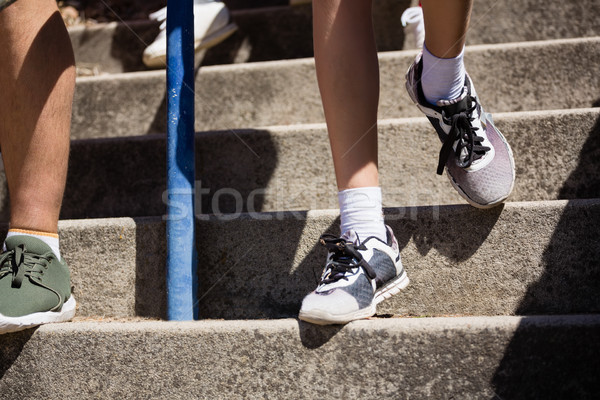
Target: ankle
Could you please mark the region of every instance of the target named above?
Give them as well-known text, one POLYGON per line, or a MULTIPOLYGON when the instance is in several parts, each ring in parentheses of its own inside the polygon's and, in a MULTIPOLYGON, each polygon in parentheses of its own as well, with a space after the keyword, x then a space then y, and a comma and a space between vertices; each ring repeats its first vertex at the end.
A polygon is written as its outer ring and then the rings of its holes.
MULTIPOLYGON (((54 233, 24 229, 14 228, 10 228, 6 237, 7 238, 20 235, 34 237, 42 241, 48 245, 59 260, 61 259, 60 249, 59 242, 59 238, 58 234, 54 233)), ((3 251, 7 249, 4 243, 3 251)))
POLYGON ((385 242, 387 237, 382 210, 382 200, 381 189, 378 187, 363 187, 343 190, 338 193, 338 199, 340 208, 341 234, 351 230, 355 231, 361 241, 368 237, 373 236, 385 242))
POLYGON ((452 58, 439 58, 434 55, 424 46, 423 51, 423 71, 421 79, 421 84, 426 100, 435 106, 439 100, 450 100, 458 98, 461 94, 463 90, 466 73, 463 60, 464 50, 456 57, 452 58))

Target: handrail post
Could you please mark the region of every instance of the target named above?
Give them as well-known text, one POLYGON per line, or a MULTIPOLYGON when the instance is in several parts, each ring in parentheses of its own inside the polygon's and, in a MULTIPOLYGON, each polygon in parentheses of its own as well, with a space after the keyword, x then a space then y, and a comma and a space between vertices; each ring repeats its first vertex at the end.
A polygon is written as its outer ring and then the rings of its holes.
POLYGON ((193 0, 169 0, 167 16, 167 102, 168 121, 167 144, 167 316, 168 320, 192 320, 198 318, 197 289, 198 285, 197 272, 197 256, 195 242, 195 221, 194 198, 195 167, 194 124, 194 51, 193 0))

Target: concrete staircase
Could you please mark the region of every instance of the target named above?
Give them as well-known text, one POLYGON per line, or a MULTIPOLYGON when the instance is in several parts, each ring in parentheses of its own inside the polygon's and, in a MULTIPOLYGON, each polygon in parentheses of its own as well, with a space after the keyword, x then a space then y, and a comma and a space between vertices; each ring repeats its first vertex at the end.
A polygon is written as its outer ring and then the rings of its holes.
MULTIPOLYGON (((326 253, 316 243, 321 232, 338 230, 333 171, 311 54, 310 6, 237 11, 234 15, 241 31, 218 47, 206 52, 196 81, 198 230, 201 322, 166 323, 164 193, 165 185, 165 71, 143 71, 139 61, 144 41, 152 40, 157 25, 145 22, 72 30, 71 35, 79 65, 101 74, 78 79, 73 121, 70 171, 60 227, 62 251, 72 270, 73 291, 79 303, 77 321, 0 336, 0 399, 69 398, 271 398, 512 399, 597 398, 600 394, 600 240, 600 25, 600 4, 596 1, 475 1, 466 64, 484 104, 512 145, 517 167, 517 182, 509 203, 488 211, 473 209, 457 196, 445 178, 434 175, 439 144, 428 123, 410 102, 403 88, 403 75, 416 52, 406 48, 398 20, 408 0, 374 2, 382 79, 380 118, 380 163, 387 221, 397 233, 411 286, 378 307, 378 317, 341 326, 317 327, 295 320, 302 297, 314 287, 326 253)), ((0 190, 0 216, 7 216, 6 189, 0 190)))

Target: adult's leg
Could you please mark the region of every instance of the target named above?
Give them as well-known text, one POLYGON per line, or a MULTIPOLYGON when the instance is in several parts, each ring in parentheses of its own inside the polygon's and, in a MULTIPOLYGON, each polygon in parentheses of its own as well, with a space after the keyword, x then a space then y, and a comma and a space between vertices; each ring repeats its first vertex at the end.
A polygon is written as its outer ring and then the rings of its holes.
POLYGON ((10 332, 46 323, 68 321, 75 315, 76 303, 71 293, 69 268, 60 258, 57 230, 58 220, 65 183, 68 160, 70 118, 75 76, 74 60, 69 38, 54 0, 19 0, 0 12, 0 142, 9 189, 11 206, 10 229, 4 244, 0 269, 0 333, 10 332))
POLYGON ((11 228, 56 233, 58 220, 65 184, 68 161, 71 109, 75 80, 75 72, 73 52, 67 32, 54 0, 20 0, 0 12, 0 95, 0 143, 9 188, 11 208, 10 222, 11 228))

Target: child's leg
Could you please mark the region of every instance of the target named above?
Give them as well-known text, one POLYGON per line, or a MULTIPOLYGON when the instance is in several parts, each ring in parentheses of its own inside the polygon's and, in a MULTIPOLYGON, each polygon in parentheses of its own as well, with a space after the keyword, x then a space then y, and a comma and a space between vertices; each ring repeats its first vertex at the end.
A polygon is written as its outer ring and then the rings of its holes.
POLYGON ((371 0, 354 1, 334 0, 314 1, 314 48, 317 76, 329 133, 338 187, 341 190, 352 188, 378 185, 377 156, 377 112, 379 97, 379 69, 371 19, 371 0))
POLYGON ((510 147, 502 134, 495 127, 489 114, 484 113, 472 81, 465 71, 463 60, 464 45, 470 17, 472 0, 422 0, 423 13, 425 26, 425 44, 422 55, 418 55, 406 74, 406 87, 411 98, 432 123, 443 145, 440 152, 437 173, 441 174, 446 170, 451 183, 461 196, 474 206, 482 208, 490 208, 503 202, 512 191, 515 177, 514 161, 510 147))
POLYGON ((463 52, 470 16, 472 0, 424 0, 422 4, 425 27, 425 45, 423 51, 423 65, 422 86, 425 97, 429 103, 434 104, 440 100, 450 100, 458 98, 461 94, 464 85, 465 71, 463 60, 463 52))
POLYGON ((332 150, 339 195, 342 237, 323 235, 320 241, 329 251, 326 265, 317 289, 304 298, 299 315, 299 319, 319 324, 343 323, 373 315, 377 304, 407 286, 409 282, 401 263, 398 244, 391 231, 386 229, 383 221, 380 189, 378 185, 377 152, 377 112, 379 97, 379 71, 371 19, 371 0, 321 0, 313 2, 315 55, 317 73, 332 150))
POLYGON ((314 26, 314 42, 316 69, 330 140, 338 188, 343 232, 350 229, 357 230, 361 239, 373 235, 385 240, 386 234, 381 213, 381 195, 378 186, 377 149, 377 112, 379 97, 379 75, 377 55, 373 32, 370 0, 349 1, 339 0, 313 2, 314 26))
POLYGON ((453 58, 457 56, 462 52, 468 27, 472 5, 472 0, 422 0, 422 4, 426 35, 425 44, 430 52, 438 58, 453 58))

